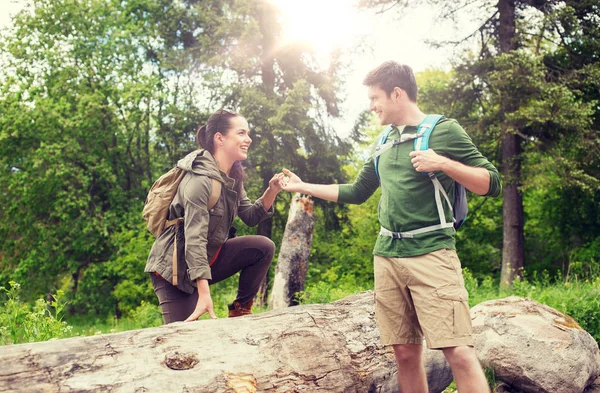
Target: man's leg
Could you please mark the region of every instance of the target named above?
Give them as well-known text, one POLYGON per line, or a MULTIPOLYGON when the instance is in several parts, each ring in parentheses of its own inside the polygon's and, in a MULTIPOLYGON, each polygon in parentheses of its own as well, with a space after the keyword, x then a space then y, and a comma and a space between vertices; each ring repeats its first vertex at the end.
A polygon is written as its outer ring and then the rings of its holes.
POLYGON ((394 353, 396 359, 398 371, 397 376, 399 388, 401 393, 428 393, 427 381, 421 357, 422 351, 422 345, 418 344, 399 344, 393 345, 394 353))
POLYGON ((399 258, 388 258, 375 255, 374 260, 375 304, 375 313, 382 344, 389 345, 393 347, 398 369, 397 378, 401 393, 428 393, 427 384, 424 368, 422 364, 423 334, 416 314, 411 295, 406 283, 410 279, 409 268, 405 265, 413 263, 413 259, 399 258))
POLYGON ((451 367, 459 393, 490 393, 488 384, 481 366, 475 352, 474 348, 469 346, 459 346, 457 347, 451 347, 442 349, 445 356, 451 367))

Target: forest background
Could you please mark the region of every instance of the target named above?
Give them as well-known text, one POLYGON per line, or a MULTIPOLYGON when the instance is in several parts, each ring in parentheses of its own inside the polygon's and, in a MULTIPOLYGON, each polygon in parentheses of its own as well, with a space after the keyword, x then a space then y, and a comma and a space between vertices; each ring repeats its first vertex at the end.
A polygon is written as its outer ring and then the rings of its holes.
MULTIPOLYGON (((159 325, 157 302, 144 267, 153 240, 140 214, 152 182, 195 147, 195 131, 220 107, 234 108, 249 120, 253 142, 246 166, 248 195, 259 197, 272 175, 286 166, 311 183, 351 183, 368 154, 370 144, 381 130, 367 110, 356 117, 349 132, 338 132, 348 60, 343 50, 331 48, 327 62, 320 61, 314 48, 304 42, 283 40, 286 25, 275 2, 266 0, 87 0, 32 0, 0 34, 0 285, 4 286, 0 316, 0 342, 4 344, 159 325)), ((476 9, 482 23, 454 42, 437 40, 431 45, 455 51, 450 67, 418 72, 419 104, 425 112, 446 114, 461 123, 484 154, 500 169, 504 188, 502 198, 490 199, 469 194, 469 221, 457 232, 457 245, 472 303, 509 294, 532 297, 569 314, 600 341, 600 14, 599 1, 487 0, 420 0, 409 4, 432 7, 440 20, 457 20, 476 9)), ((315 200, 316 223, 305 292, 299 294, 299 302, 326 302, 372 287, 372 248, 378 229, 376 212, 379 192, 362 205, 350 206, 315 200)), ((236 220, 238 235, 260 233, 280 244, 292 195, 281 193, 272 219, 253 229, 236 220)), ((410 8, 405 1, 366 0, 350 2, 362 12, 395 14, 400 18, 410 8)), ((230 279, 211 288, 219 315, 225 315, 226 304, 234 298, 237 280, 230 279)))

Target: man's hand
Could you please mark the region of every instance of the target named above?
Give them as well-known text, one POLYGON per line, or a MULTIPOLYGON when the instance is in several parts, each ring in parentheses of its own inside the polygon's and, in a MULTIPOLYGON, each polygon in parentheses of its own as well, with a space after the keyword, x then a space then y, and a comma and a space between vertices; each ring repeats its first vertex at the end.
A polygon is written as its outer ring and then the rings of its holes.
POLYGON ((305 193, 304 188, 304 183, 297 175, 285 168, 284 167, 283 172, 285 176, 282 181, 283 190, 290 192, 296 192, 305 193))
POLYGON ((443 166, 448 162, 448 158, 438 155, 433 149, 429 149, 424 151, 413 151, 410 153, 411 161, 415 169, 420 172, 430 172, 439 170, 443 170, 443 166))

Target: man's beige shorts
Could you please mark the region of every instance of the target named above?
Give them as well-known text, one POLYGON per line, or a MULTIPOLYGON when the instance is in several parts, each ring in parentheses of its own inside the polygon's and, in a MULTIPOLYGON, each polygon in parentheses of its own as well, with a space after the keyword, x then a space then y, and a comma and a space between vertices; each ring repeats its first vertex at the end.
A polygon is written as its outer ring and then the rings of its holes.
POLYGON ((468 304, 468 294, 465 288, 460 262, 454 250, 443 249, 425 255, 403 258, 374 257, 375 293, 375 308, 377 324, 380 330, 381 340, 384 345, 404 344, 422 344, 424 335, 428 348, 437 349, 456 346, 473 345, 471 320, 468 304))

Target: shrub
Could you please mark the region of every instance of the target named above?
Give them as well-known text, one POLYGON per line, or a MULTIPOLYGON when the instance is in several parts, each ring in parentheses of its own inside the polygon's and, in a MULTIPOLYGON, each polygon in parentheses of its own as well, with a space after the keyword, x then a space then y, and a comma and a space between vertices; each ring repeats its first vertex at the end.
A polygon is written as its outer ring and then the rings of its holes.
POLYGON ((19 299, 20 285, 12 280, 9 288, 0 287, 1 291, 5 293, 6 300, 2 302, 0 313, 0 344, 5 345, 49 340, 55 338, 62 338, 71 336, 72 327, 62 320, 62 313, 66 304, 63 300, 64 292, 60 290, 47 301, 40 297, 32 306, 22 302, 19 299))

